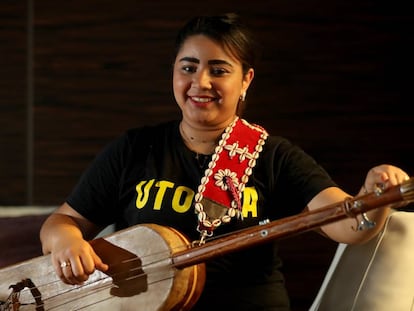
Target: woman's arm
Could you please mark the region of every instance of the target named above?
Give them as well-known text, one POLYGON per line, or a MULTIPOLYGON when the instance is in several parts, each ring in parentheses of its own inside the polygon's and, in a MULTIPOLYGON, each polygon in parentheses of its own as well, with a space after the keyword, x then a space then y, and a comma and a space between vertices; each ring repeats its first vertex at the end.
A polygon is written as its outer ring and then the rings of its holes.
MULTIPOLYGON (((372 238, 381 230, 390 211, 390 208, 385 207, 369 211, 366 216, 376 224, 373 228, 360 231, 356 230, 358 223, 354 218, 350 218, 329 224, 321 227, 322 232, 335 241, 348 244, 356 244, 365 242, 372 238)), ((364 194, 367 192, 372 192, 379 185, 385 189, 391 186, 397 185, 409 179, 409 176, 404 171, 397 167, 385 164, 374 167, 368 172, 364 183, 358 195, 364 194)), ((312 210, 342 201, 351 196, 337 187, 331 187, 322 191, 311 200, 308 205, 308 209, 312 210)))
POLYGON ((75 211, 70 205, 64 203, 46 219, 40 231, 40 238, 42 245, 43 254, 51 254, 52 263, 58 276, 67 284, 79 284, 83 282, 97 269, 105 272, 108 268, 96 254, 87 240, 93 238, 102 228, 94 224, 75 211))

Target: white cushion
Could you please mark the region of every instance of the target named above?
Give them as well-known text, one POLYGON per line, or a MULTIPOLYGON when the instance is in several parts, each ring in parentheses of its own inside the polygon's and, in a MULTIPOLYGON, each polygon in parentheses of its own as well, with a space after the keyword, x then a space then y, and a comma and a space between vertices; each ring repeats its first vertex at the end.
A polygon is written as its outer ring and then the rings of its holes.
POLYGON ((403 311, 414 310, 414 213, 399 211, 394 211, 388 218, 384 229, 378 236, 367 243, 360 245, 348 245, 340 244, 316 299, 309 310, 313 311, 403 311))

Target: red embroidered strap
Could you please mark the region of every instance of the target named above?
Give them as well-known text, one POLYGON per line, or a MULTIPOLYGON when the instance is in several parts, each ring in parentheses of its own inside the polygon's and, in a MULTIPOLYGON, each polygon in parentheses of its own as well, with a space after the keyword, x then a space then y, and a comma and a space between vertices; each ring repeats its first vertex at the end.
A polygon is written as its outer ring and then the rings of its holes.
POLYGON ((227 176, 225 176, 224 179, 225 182, 228 188, 228 189, 232 196, 232 199, 236 202, 237 208, 237 210, 242 211, 241 201, 239 195, 235 186, 233 182, 231 177, 227 176))
POLYGON ((223 222, 229 222, 233 216, 242 217, 241 204, 241 195, 254 167, 268 135, 266 131, 261 127, 253 125, 242 119, 237 118, 225 130, 206 171, 204 176, 201 180, 195 199, 195 208, 198 215, 199 223, 198 230, 205 235, 212 235, 212 231, 223 222), (225 207, 224 211, 217 211, 217 209, 222 209, 225 207))

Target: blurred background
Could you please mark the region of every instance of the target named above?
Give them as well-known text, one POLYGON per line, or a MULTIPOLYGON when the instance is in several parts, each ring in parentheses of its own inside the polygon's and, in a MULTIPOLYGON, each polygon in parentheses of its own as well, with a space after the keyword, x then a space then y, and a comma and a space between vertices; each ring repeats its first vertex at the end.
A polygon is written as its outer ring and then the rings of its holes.
POLYGON ((0 87, 0 205, 40 204, 58 204, 62 202, 86 166, 104 145, 130 127, 156 123, 179 116, 172 94, 171 79, 172 49, 176 31, 193 15, 236 11, 243 15, 251 25, 263 47, 262 59, 256 70, 256 77, 247 97, 248 107, 244 117, 265 126, 271 134, 284 136, 299 144, 319 161, 341 185, 351 192, 357 192, 368 168, 379 163, 394 163, 414 174, 413 145, 414 117, 412 111, 414 16, 403 1, 384 2, 365 0, 350 0, 336 1, 322 0, 248 1, 235 4, 214 0, 197 4, 192 1, 115 1, 99 0, 58 2, 49 0, 1 0, 0 87))
MULTIPOLYGON (((0 7, 0 205, 6 208, 36 206, 48 208, 62 203, 88 164, 105 145, 128 128, 157 123, 179 117, 179 111, 174 101, 171 84, 172 52, 175 34, 185 21, 194 15, 233 12, 242 14, 252 27, 263 47, 262 59, 256 69, 255 79, 247 97, 248 107, 243 118, 264 126, 271 134, 284 136, 298 144, 316 159, 342 187, 352 193, 358 191, 368 169, 380 163, 396 164, 414 176, 414 116, 412 112, 414 16, 406 1, 398 0, 390 2, 371 0, 266 0, 230 2, 214 0, 204 2, 159 0, 145 1, 74 0, 70 1, 34 0, 2 0, 0 7)), ((312 300, 335 245, 314 238, 311 244, 304 235, 285 246, 288 273, 294 274, 291 285, 296 309, 312 300), (297 270, 306 261, 308 266, 297 270), (308 283, 303 280, 306 276, 312 280, 308 283)))

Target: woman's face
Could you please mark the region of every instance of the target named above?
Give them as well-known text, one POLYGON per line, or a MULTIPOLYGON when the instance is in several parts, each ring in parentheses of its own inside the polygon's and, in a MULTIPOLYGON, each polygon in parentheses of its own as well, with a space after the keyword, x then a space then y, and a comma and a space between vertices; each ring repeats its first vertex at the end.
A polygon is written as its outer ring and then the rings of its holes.
POLYGON ((236 114, 237 107, 240 96, 247 90, 253 78, 254 72, 251 68, 246 75, 243 75, 242 68, 242 64, 230 53, 222 48, 219 44, 207 37, 202 35, 196 35, 187 38, 177 56, 174 63, 173 80, 173 88, 175 98, 182 112, 184 121, 196 127, 225 127, 233 120, 236 114))

